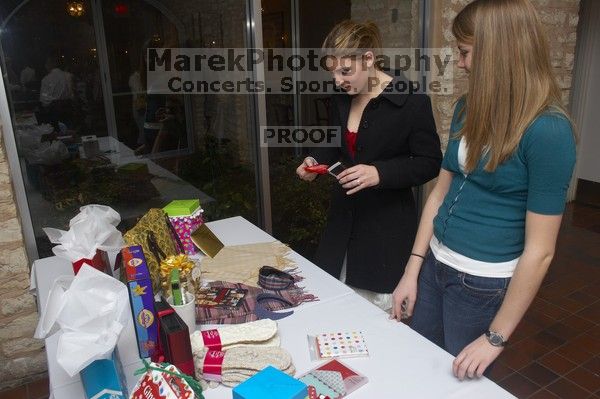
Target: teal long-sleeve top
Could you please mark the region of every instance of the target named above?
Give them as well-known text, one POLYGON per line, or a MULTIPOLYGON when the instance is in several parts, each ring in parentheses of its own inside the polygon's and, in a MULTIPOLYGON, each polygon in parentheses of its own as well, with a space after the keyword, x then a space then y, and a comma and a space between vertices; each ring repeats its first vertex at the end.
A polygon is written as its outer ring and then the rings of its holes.
POLYGON ((560 113, 548 110, 537 117, 526 130, 514 154, 490 173, 484 170, 486 158, 482 157, 476 169, 465 176, 459 165, 458 154, 460 139, 456 134, 462 124, 458 119, 458 111, 463 104, 460 100, 456 107, 450 131, 450 138, 441 167, 453 173, 451 185, 434 220, 434 235, 439 241, 450 249, 470 258, 485 262, 506 262, 517 258, 523 253, 525 237, 525 217, 527 211, 547 215, 558 215, 564 211, 566 196, 576 157, 575 141, 570 122, 560 113))

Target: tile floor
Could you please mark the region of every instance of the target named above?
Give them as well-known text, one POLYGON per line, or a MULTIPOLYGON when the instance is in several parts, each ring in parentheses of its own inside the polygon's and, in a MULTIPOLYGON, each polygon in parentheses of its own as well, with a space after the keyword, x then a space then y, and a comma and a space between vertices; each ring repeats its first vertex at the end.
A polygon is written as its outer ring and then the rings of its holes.
POLYGON ((578 204, 569 204, 565 214, 553 263, 535 300, 511 339, 512 343, 501 355, 490 378, 519 398, 600 398, 600 209, 578 204))
MULTIPOLYGON (((551 398, 577 399, 582 398, 600 398, 600 208, 577 204, 569 204, 565 214, 554 261, 536 299, 511 339, 511 343, 501 355, 490 378, 519 398, 530 398, 534 399, 551 398)), ((48 397, 48 379, 43 379, 11 390, 0 392, 0 399, 44 399, 48 397)))

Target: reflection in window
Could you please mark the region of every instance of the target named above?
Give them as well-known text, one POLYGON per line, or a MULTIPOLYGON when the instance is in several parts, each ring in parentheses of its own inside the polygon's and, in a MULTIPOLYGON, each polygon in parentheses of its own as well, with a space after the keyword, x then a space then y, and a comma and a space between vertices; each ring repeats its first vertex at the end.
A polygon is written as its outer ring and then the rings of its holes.
POLYGON ((91 203, 105 204, 117 209, 124 221, 120 227, 127 230, 148 208, 164 206, 173 199, 199 198, 209 219, 241 215, 257 223, 255 171, 251 134, 248 125, 251 109, 248 95, 179 96, 147 94, 145 55, 149 47, 220 46, 245 47, 246 5, 238 0, 221 2, 179 0, 75 1, 19 0, 7 0, 0 3, 1 58, 21 168, 38 251, 41 257, 51 255, 50 244, 42 231, 43 227, 66 228, 69 220, 80 206, 91 203))

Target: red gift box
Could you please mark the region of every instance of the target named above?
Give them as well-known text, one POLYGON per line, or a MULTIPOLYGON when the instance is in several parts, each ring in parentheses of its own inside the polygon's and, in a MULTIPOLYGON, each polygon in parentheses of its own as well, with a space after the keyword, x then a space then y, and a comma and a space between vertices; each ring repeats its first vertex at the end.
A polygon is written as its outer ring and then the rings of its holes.
POLYGON ((75 276, 76 275, 84 263, 87 264, 104 273, 108 273, 110 269, 110 263, 107 252, 97 248, 96 253, 92 259, 84 258, 78 260, 72 263, 75 276))

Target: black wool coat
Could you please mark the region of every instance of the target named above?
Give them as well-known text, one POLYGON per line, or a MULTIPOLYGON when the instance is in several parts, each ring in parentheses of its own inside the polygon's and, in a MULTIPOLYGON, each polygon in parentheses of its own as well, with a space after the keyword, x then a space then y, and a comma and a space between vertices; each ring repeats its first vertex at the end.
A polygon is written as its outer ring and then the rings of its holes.
MULTIPOLYGON (((391 293, 401 278, 413 244, 417 227, 417 214, 412 187, 421 185, 438 176, 442 158, 439 137, 437 133, 429 97, 424 94, 401 94, 393 90, 385 91, 370 101, 364 109, 357 134, 355 159, 350 154, 343 136, 346 131, 352 97, 346 93, 333 95, 329 104, 330 124, 342 128, 341 147, 317 148, 311 154, 319 163, 331 165, 339 160, 347 167, 359 164, 374 165, 378 170, 380 182, 377 186, 364 189, 352 195, 347 195, 345 189, 337 182, 333 185, 327 224, 320 241, 316 256, 316 264, 335 277, 340 277, 344 257, 347 256, 346 284, 380 293, 391 293)), ((388 88, 395 86, 400 78, 395 77, 388 88)))

